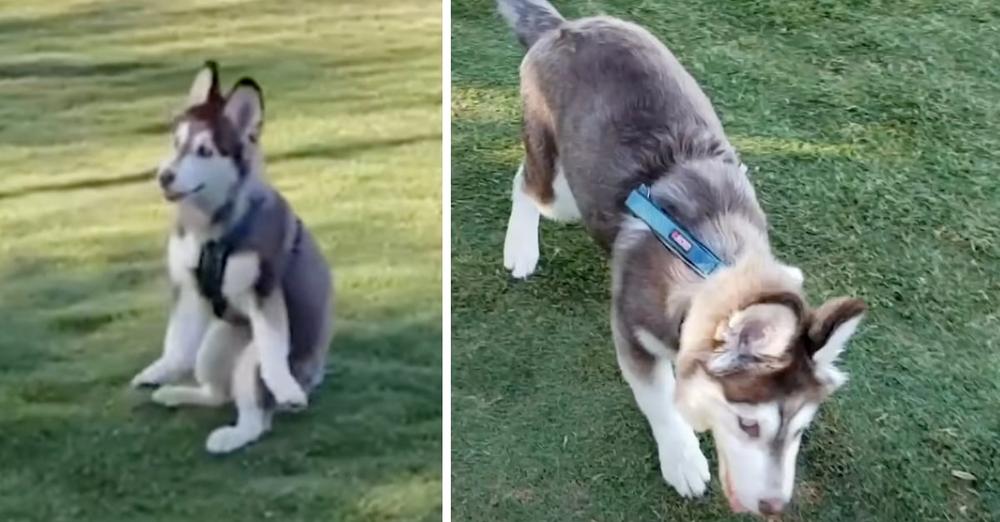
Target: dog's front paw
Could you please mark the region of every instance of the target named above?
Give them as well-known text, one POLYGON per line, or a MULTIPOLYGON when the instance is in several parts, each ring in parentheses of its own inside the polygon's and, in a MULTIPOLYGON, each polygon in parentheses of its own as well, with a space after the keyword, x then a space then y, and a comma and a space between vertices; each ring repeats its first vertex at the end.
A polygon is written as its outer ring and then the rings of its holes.
POLYGON ((216 429, 211 433, 206 441, 206 450, 211 453, 218 454, 230 453, 254 441, 259 437, 260 433, 254 433, 236 426, 227 426, 216 429))
POLYGON ((700 497, 705 493, 710 479, 709 465, 698 444, 697 439, 692 432, 688 440, 680 441, 660 452, 660 465, 663 478, 669 484, 683 497, 700 497))
POLYGON ((158 387, 167 382, 172 373, 166 364, 160 361, 156 361, 137 374, 131 381, 130 385, 134 388, 153 388, 158 387))
POLYGON ((282 411, 300 411, 305 409, 308 405, 308 397, 299 384, 293 381, 292 382, 271 390, 274 397, 277 408, 282 411))

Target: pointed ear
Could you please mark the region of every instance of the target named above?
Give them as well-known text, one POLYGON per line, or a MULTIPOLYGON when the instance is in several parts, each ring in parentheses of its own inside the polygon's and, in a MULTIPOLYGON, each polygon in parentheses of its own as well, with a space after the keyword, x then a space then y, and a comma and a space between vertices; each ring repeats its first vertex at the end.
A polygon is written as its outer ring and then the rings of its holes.
POLYGON ((865 302, 855 298, 839 297, 828 301, 814 311, 809 332, 810 341, 815 351, 812 355, 813 359, 817 366, 827 365, 832 366, 857 328, 867 308, 865 302))
POLYGON ((866 310, 866 304, 860 299, 842 297, 830 300, 814 311, 810 328, 808 333, 811 347, 814 351, 812 355, 816 376, 820 382, 824 384, 830 394, 846 382, 847 376, 835 366, 836 360, 846 347, 847 343, 853 335, 861 321, 866 310))
POLYGON ((710 374, 719 377, 738 372, 747 372, 755 374, 767 374, 784 368, 790 361, 790 355, 787 350, 787 346, 798 329, 800 315, 793 308, 784 304, 770 302, 753 305, 733 314, 728 321, 719 325, 715 337, 719 343, 706 363, 705 368, 710 374))
POLYGON ((253 79, 245 77, 237 82, 227 97, 224 112, 226 116, 234 125, 240 136, 254 142, 258 139, 262 124, 264 107, 262 90, 253 79))
POLYGON ((189 107, 201 104, 206 102, 212 98, 217 98, 221 99, 221 93, 219 85, 219 81, 218 66, 216 62, 210 60, 205 62, 204 66, 198 72, 189 90, 187 103, 189 107))

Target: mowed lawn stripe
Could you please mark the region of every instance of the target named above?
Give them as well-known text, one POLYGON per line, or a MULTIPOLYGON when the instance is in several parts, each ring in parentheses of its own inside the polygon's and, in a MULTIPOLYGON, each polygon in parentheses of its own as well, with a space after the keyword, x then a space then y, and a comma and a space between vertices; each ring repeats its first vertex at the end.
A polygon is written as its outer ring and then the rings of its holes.
POLYGON ((330 2, 91 2, 53 1, 0 3, 0 333, 0 521, 270 520, 427 521, 441 519, 441 123, 440 4, 432 1, 330 2), (163 250, 172 214, 156 187, 150 172, 169 148, 168 119, 180 106, 198 67, 208 57, 220 62, 226 87, 245 74, 255 77, 264 89, 266 117, 262 143, 269 161, 267 176, 293 205, 334 265, 337 291, 336 329, 326 382, 304 413, 277 417, 274 431, 245 451, 218 459, 204 452, 205 439, 213 428, 234 419, 231 408, 166 410, 149 403, 148 393, 128 390, 129 379, 160 353, 170 299, 163 250))

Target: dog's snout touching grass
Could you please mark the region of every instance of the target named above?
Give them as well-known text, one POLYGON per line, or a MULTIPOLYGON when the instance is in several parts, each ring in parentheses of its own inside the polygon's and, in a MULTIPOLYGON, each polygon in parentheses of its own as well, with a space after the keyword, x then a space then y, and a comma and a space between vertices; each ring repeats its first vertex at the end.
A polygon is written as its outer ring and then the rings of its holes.
MULTIPOLYGON (((994 53, 1000 46, 1000 14, 991 2, 914 0, 903 6, 872 2, 720 2, 709 0, 673 2, 551 0, 567 19, 602 13, 637 22, 668 45, 708 93, 755 186, 776 253, 801 268, 809 294, 817 301, 838 295, 861 296, 871 309, 841 364, 850 379, 816 414, 799 451, 794 502, 785 507, 781 520, 818 521, 995 520, 1000 490, 988 480, 966 482, 948 472, 961 468, 978 477, 1000 476, 997 461, 982 457, 996 447, 999 360, 988 347, 1000 344, 996 311, 1000 305, 1000 195, 1000 120, 995 115, 1000 89, 994 53)), ((463 520, 734 520, 715 473, 704 503, 684 499, 662 479, 654 437, 616 365, 608 302, 611 281, 608 264, 579 226, 542 221, 537 269, 526 284, 509 277, 500 255, 511 208, 511 181, 524 155, 518 70, 525 52, 488 1, 452 0, 452 254, 453 448, 452 473, 454 516, 463 520)), ((700 441, 713 469, 718 465, 704 435, 700 441)))

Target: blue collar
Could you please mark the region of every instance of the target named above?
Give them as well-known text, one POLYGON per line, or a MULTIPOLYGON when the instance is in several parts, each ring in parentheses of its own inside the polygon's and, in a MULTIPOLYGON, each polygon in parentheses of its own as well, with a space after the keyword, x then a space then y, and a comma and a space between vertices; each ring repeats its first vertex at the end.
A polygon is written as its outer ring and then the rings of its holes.
POLYGON ((705 278, 725 264, 714 252, 676 221, 664 210, 650 198, 650 188, 646 185, 641 185, 630 193, 624 204, 638 219, 647 224, 656 237, 665 247, 682 260, 694 271, 705 278))

